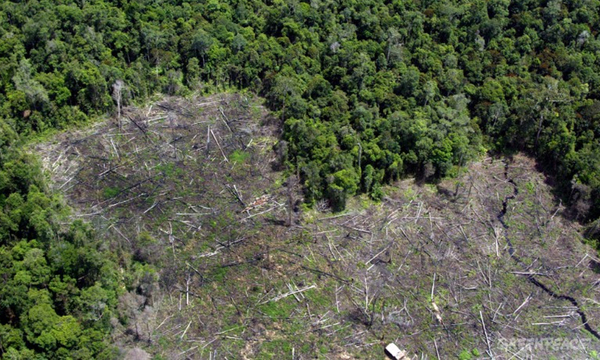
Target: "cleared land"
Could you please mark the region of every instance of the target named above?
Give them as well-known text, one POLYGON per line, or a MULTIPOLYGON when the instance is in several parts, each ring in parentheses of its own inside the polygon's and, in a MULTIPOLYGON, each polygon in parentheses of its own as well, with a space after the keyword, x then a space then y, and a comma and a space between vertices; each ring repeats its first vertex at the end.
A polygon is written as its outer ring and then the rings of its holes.
POLYGON ((351 200, 346 213, 330 213, 327 204, 320 204, 316 210, 302 211, 300 186, 294 176, 283 177, 276 151, 278 124, 255 99, 238 94, 226 94, 205 98, 164 98, 145 108, 126 108, 122 120, 102 123, 88 130, 62 134, 52 143, 37 147, 55 187, 77 211, 73 216, 92 223, 107 245, 124 258, 133 257, 145 276, 132 280, 121 296, 121 314, 114 314, 115 340, 126 348, 141 347, 152 354, 168 359, 229 358, 383 358, 383 348, 390 341, 418 357, 445 357, 546 358, 590 358, 600 347, 593 333, 600 327, 599 282, 600 263, 594 250, 583 244, 578 226, 562 217, 564 209, 555 199, 543 175, 536 171, 534 161, 524 156, 483 159, 455 178, 431 186, 403 180, 385 189, 386 195, 380 204, 359 196, 351 200), (515 342, 543 338, 568 340, 526 349, 515 348, 515 342))

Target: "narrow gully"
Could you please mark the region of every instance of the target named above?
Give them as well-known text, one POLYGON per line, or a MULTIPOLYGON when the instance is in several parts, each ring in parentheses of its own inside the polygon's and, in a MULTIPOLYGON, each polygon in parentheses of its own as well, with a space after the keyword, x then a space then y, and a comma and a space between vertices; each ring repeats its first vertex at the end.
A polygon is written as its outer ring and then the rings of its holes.
MULTIPOLYGON (((507 213, 509 201, 516 198, 519 193, 518 187, 514 180, 510 178, 508 173, 509 167, 509 163, 504 160, 505 166, 504 177, 513 187, 513 193, 505 197, 502 205, 502 209, 497 216, 498 221, 500 222, 505 230, 505 237, 508 247, 508 252, 512 259, 516 262, 526 271, 527 267, 520 258, 516 255, 514 246, 508 235, 507 231, 509 227, 504 220, 504 217, 507 213)), ((541 282, 533 275, 528 275, 527 280, 534 285, 542 290, 553 298, 561 300, 569 301, 573 306, 577 308, 577 312, 581 319, 583 327, 597 339, 600 340, 600 334, 589 325, 587 316, 580 306, 576 299, 570 296, 558 294, 556 293, 541 282)))

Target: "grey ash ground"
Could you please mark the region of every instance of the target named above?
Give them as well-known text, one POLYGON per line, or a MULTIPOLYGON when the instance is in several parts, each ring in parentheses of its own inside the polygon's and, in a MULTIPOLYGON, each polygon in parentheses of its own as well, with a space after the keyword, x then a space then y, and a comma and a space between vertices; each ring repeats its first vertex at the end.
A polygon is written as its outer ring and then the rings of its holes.
MULTIPOLYGON (((208 98, 162 99, 148 107, 126 109, 120 127, 117 121, 101 123, 88 130, 68 133, 37 148, 55 187, 77 211, 73 216, 93 224, 120 257, 132 257, 145 275, 133 279, 120 297, 123 321, 115 321, 115 340, 125 347, 141 347, 153 355, 167 359, 252 358, 383 358, 383 347, 391 341, 417 357, 511 358, 516 350, 506 345, 517 339, 554 338, 574 340, 568 358, 590 358, 600 345, 581 320, 583 311, 590 330, 600 328, 599 281, 596 252, 582 243, 579 226, 563 217, 564 208, 556 201, 532 159, 519 155, 509 159, 481 159, 455 178, 433 185, 419 185, 409 178, 386 187, 383 201, 375 204, 363 196, 352 199, 344 213, 330 213, 326 203, 313 210, 302 209, 300 186, 294 176, 284 177, 275 154, 278 123, 261 107, 259 99, 228 93, 208 98), (577 306, 561 295, 575 299, 577 306)), ((566 352, 541 347, 516 354, 521 358, 564 357, 566 352)))

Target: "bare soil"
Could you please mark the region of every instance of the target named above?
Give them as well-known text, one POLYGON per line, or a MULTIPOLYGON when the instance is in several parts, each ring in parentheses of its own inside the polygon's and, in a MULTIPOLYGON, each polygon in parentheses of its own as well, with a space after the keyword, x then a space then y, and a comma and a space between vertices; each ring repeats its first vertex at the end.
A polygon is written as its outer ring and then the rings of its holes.
POLYGON ((598 254, 583 243, 578 225, 563 218, 564 208, 557 202, 533 160, 520 154, 512 158, 486 158, 469 166, 458 176, 433 185, 418 185, 408 178, 385 188, 386 197, 378 204, 362 196, 352 199, 345 213, 330 213, 325 202, 318 209, 301 211, 300 183, 274 170, 280 168, 277 153, 278 120, 268 114, 257 99, 240 94, 223 94, 205 98, 164 98, 146 108, 125 108, 123 121, 106 121, 86 130, 62 134, 52 143, 37 147, 56 191, 60 191, 75 210, 74 217, 90 222, 123 261, 136 276, 121 295, 121 317, 115 315, 115 341, 131 348, 137 347, 164 359, 261 358, 327 359, 384 358, 384 346, 391 341, 417 358, 570 358, 591 358, 600 346, 592 332, 600 328, 598 254))

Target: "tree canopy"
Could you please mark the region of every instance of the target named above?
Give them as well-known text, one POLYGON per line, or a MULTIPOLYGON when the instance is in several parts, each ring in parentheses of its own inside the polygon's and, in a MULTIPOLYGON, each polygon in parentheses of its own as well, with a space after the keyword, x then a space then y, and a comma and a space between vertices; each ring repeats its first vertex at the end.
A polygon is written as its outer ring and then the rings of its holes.
MULTIPOLYGON (((365 191, 374 195, 381 184, 405 174, 419 174, 426 177, 442 177, 487 150, 502 151, 522 150, 535 154, 549 172, 556 175, 566 194, 576 189, 578 199, 587 198, 582 218, 593 219, 600 215, 598 172, 598 120, 600 77, 598 57, 598 1, 463 2, 333 1, 279 1, 271 3, 253 0, 196 3, 178 2, 66 1, 57 6, 48 1, 4 2, 0 9, 1 115, 13 130, 23 135, 70 125, 157 92, 184 95, 190 91, 210 92, 230 88, 248 88, 266 97, 271 108, 277 111, 285 128, 283 138, 288 144, 286 166, 301 173, 309 204, 324 197, 344 208, 337 187, 350 183, 343 192, 365 191), (115 83, 124 88, 115 104, 115 83)), ((573 202, 573 194, 564 199, 573 202)))
POLYGON ((36 161, 19 149, 19 139, 49 130, 65 128, 157 93, 185 95, 192 91, 212 92, 235 88, 248 89, 262 95, 281 120, 283 163, 288 171, 300 174, 308 204, 326 198, 336 210, 344 209, 346 197, 362 192, 381 199, 381 185, 411 173, 431 180, 448 175, 486 151, 506 152, 524 151, 536 156, 545 170, 555 178, 562 194, 578 219, 589 222, 600 217, 600 21, 599 1, 429 1, 243 0, 188 2, 175 0, 153 1, 37 1, 0 3, 0 257, 2 275, 6 285, 0 291, 0 353, 18 352, 59 353, 83 348, 79 345, 97 338, 106 327, 101 309, 110 309, 115 298, 116 280, 103 270, 110 260, 83 223, 74 223, 68 231, 59 226, 58 214, 67 210, 57 197, 47 191, 36 161))

